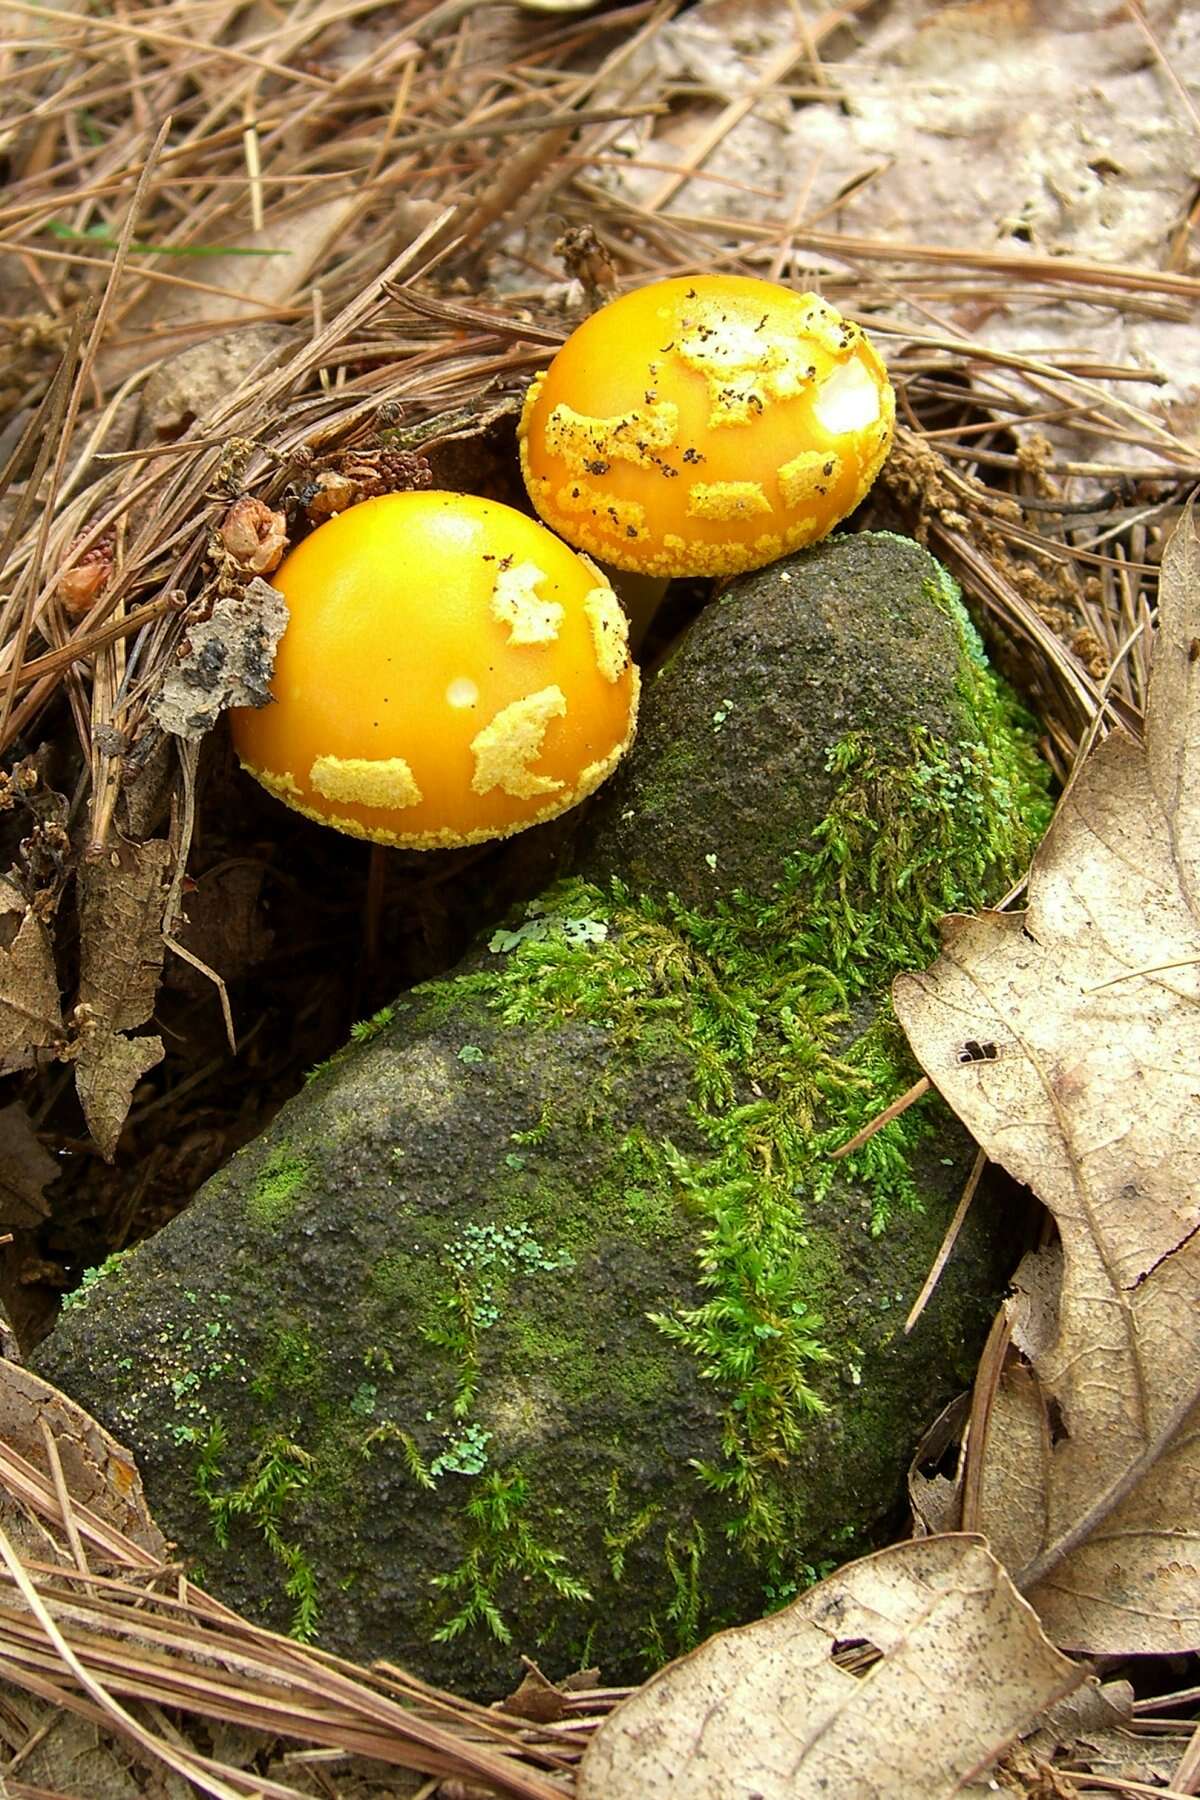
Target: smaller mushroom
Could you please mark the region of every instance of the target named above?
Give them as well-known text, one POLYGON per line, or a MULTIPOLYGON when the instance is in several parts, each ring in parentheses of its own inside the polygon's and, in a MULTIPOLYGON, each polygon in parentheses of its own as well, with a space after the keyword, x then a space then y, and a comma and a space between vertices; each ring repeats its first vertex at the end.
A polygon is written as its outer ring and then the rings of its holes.
POLYGON ((762 566, 825 535, 865 497, 890 447, 896 403, 883 363, 863 331, 817 297, 756 279, 719 275, 661 281, 615 299, 581 324, 528 390, 519 429, 522 470, 538 515, 567 541, 617 569, 654 577, 725 575, 762 566))
POLYGON ((500 503, 449 492, 419 491, 379 496, 352 507, 314 530, 288 557, 273 579, 290 611, 271 682, 272 704, 232 712, 233 742, 244 767, 279 799, 309 817, 374 842, 417 849, 463 845, 510 834, 566 811, 590 794, 613 769, 634 736, 639 676, 629 657, 626 619, 600 571, 532 519, 500 503))

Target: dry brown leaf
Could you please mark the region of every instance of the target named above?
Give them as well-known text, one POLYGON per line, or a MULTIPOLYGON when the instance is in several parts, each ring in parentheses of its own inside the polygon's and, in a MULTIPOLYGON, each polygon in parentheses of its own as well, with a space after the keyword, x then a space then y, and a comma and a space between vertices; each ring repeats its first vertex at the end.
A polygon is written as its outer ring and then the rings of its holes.
POLYGON ((99 861, 85 863, 80 870, 81 965, 79 999, 98 1024, 116 1032, 133 1029, 148 1020, 155 1001, 164 955, 161 927, 166 894, 164 879, 172 857, 169 842, 158 838, 142 844, 123 843, 99 861))
POLYGON ((582 1763, 577 1800, 637 1794, 640 1800, 725 1800, 734 1793, 775 1800, 802 1794, 836 1794, 840 1800, 883 1800, 894 1795, 948 1796, 1000 1754, 1045 1708, 1078 1686, 1086 1674, 1053 1648, 997 1561, 977 1536, 950 1535, 903 1543, 849 1565, 770 1618, 718 1636, 650 1679, 602 1724, 582 1763), (881 1657, 865 1674, 852 1674, 833 1659, 837 1646, 856 1643, 875 1646, 881 1657))
MULTIPOLYGON (((1025 1747, 1034 1755, 1112 1779, 1131 1779, 1153 1787, 1170 1787, 1180 1751, 1178 1738, 1137 1733, 1133 1712, 1134 1689, 1124 1680, 1102 1684, 1094 1676, 1075 1694, 1048 1710, 1025 1741, 1025 1747)), ((1076 1776, 1082 1787, 1087 1785, 1083 1776, 1076 1776)))
POLYGON ((29 1067, 36 1061, 35 1051, 60 1044, 64 1038, 58 982, 50 939, 43 923, 10 884, 0 882, 0 1075, 29 1067))
POLYGON ((43 1196, 44 1187, 60 1173, 60 1166, 38 1140, 23 1103, 15 1102, 0 1110, 0 1229, 31 1227, 49 1214, 49 1208, 43 1196))
POLYGON ((140 844, 124 842, 99 861, 84 863, 80 872, 81 965, 78 1018, 81 1035, 74 1051, 76 1087, 89 1130, 107 1160, 112 1160, 136 1083, 165 1054, 160 1037, 128 1038, 122 1034, 144 1024, 153 1010, 164 959, 162 922, 167 893, 165 877, 173 855, 168 841, 159 839, 140 844))
POLYGON ((566 1714, 571 1694, 598 1684, 600 1675, 599 1669, 578 1670, 557 1684, 546 1677, 538 1665, 528 1657, 522 1657, 525 1673, 519 1686, 504 1701, 496 1703, 496 1707, 511 1715, 541 1723, 556 1723, 566 1714))
POLYGON ((10 1459, 17 1456, 45 1477, 53 1478, 43 1426, 49 1430, 69 1500, 156 1557, 166 1560, 167 1544, 150 1515, 143 1493, 141 1480, 130 1454, 80 1406, 26 1368, 0 1358, 0 1457, 4 1462, 3 1486, 11 1493, 19 1485, 10 1459))
POLYGON ((1187 1426, 1200 1394, 1200 896, 1200 544, 1189 512, 1165 552, 1145 749, 1115 732, 1092 753, 1063 802, 1033 865, 1027 913, 945 921, 942 955, 929 971, 896 980, 895 1008, 927 1073, 990 1156, 1037 1192, 1057 1218, 1063 1250, 1026 1260, 1012 1307, 1014 1341, 1030 1364, 1006 1370, 982 1447, 980 1524, 1059 1643, 1099 1653, 1168 1652, 1200 1646, 1200 1442, 1187 1426))
POLYGON ((128 1037, 102 1030, 83 1038, 76 1053, 75 1073, 77 1090, 89 1131, 106 1160, 112 1161, 136 1086, 144 1074, 164 1058, 163 1040, 157 1036, 128 1037))
MULTIPOLYGON (((255 862, 243 861, 224 864, 200 876, 186 900, 186 923, 174 933, 180 944, 227 982, 235 980, 262 959, 272 946, 273 934, 264 923, 261 893, 265 865, 255 862)), ((169 986, 194 994, 211 993, 211 981, 190 964, 175 957, 167 966, 165 978, 169 986)))

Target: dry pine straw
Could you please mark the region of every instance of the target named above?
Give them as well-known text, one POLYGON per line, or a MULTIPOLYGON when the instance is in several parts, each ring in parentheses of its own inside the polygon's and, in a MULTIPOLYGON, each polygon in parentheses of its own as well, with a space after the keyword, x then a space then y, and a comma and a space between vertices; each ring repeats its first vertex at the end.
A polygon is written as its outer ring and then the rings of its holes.
MULTIPOLYGON (((381 423, 412 427, 516 393, 569 326, 545 292, 562 277, 546 218, 578 232, 573 268, 601 289, 710 266, 813 284, 865 321, 884 347, 900 394, 902 429, 871 516, 916 532, 950 566, 1044 723, 1046 753, 1064 777, 1085 742, 1117 720, 1136 730, 1144 694, 1157 558, 1166 529, 1199 470, 1194 449, 1122 390, 1147 374, 1059 353, 1041 360, 986 350, 947 323, 962 309, 1015 308, 1056 298, 1166 318, 1187 316, 1200 284, 1186 274, 845 238, 815 216, 744 219, 688 211, 706 158, 749 108, 729 102, 636 206, 605 180, 626 121, 666 102, 631 73, 631 56, 676 10, 669 2, 522 22, 484 0, 398 9, 380 0, 245 15, 232 0, 189 0, 102 15, 55 14, 12 0, 0 76, 16 110, 0 236, 21 308, 0 322, 7 349, 0 381, 13 418, 0 446, 0 749, 37 747, 39 730, 63 729, 62 695, 90 778, 88 840, 104 842, 125 755, 154 730, 146 707, 188 628, 213 602, 210 532, 239 494, 274 502, 314 461, 374 447, 381 423), (284 347, 173 443, 113 453, 124 406, 166 354, 251 318, 283 327, 284 347), (216 282, 204 253, 262 228, 299 235, 318 204, 330 223, 264 301, 257 258, 224 258, 216 282), (110 578, 82 619, 62 606, 61 576, 92 553, 112 561, 110 578), (1097 448, 1081 461, 1054 447, 1077 425, 1097 448), (507 297, 488 290, 489 261, 507 255, 507 297), (202 301, 204 319, 175 315, 202 301)), ((530 1729, 387 1670, 366 1673, 248 1625, 69 1498, 65 1486, 9 1450, 0 1453, 3 1492, 51 1533, 40 1559, 0 1537, 0 1670, 21 1688, 109 1726, 213 1795, 297 1791, 217 1763, 150 1723, 155 1705, 240 1724, 534 1800, 564 1792, 587 1732, 615 1695, 569 1696, 561 1724, 530 1729)), ((838 31, 861 3, 819 15, 769 73, 828 95, 838 31)), ((187 841, 186 805, 175 820, 176 850, 187 841)))
POLYGON ((290 1800, 297 1788, 205 1757, 177 1732, 165 1733, 146 1722, 155 1707, 259 1733, 266 1748, 280 1737, 432 1776, 457 1778, 517 1800, 556 1800, 568 1784, 589 1728, 620 1696, 617 1690, 563 1697, 564 1723, 539 1726, 445 1695, 385 1664, 369 1672, 251 1625, 208 1596, 108 1520, 70 1498, 54 1437, 46 1427, 44 1469, 0 1441, 0 1480, 6 1529, 0 1529, 0 1675, 28 1693, 118 1733, 144 1761, 158 1758, 213 1796, 258 1795, 290 1800), (14 1541, 13 1510, 23 1529, 24 1554, 14 1541), (45 1549, 31 1553, 34 1520, 45 1549))

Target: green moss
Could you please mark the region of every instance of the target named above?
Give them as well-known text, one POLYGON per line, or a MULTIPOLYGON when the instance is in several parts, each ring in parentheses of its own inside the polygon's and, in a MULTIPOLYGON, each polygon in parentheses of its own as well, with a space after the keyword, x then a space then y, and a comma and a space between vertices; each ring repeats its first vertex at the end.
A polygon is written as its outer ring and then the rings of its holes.
POLYGON ((303 1642, 315 1637, 318 1613, 316 1579, 302 1547, 285 1535, 286 1521, 298 1498, 310 1487, 313 1473, 313 1458, 297 1445, 278 1435, 272 1438, 237 1485, 223 1481, 222 1463, 226 1447, 226 1432, 220 1419, 214 1420, 201 1449, 196 1476, 196 1490, 208 1511, 214 1538, 222 1550, 228 1547, 233 1521, 241 1519, 261 1535, 283 1571, 284 1591, 293 1604, 291 1635, 303 1642))
POLYGON ((553 1273, 574 1265, 568 1252, 548 1252, 525 1223, 470 1223, 444 1248, 441 1256, 447 1284, 435 1293, 436 1320, 421 1329, 426 1341, 448 1352, 458 1370, 458 1384, 452 1410, 456 1419, 466 1419, 472 1410, 479 1383, 479 1336, 496 1325, 509 1282, 515 1277, 553 1273))
POLYGON ((313 1067, 305 1076, 306 1084, 316 1081, 333 1069, 351 1052, 352 1047, 362 1046, 370 1042, 387 1029, 399 1011, 406 1010, 406 1002, 397 1002, 382 1008, 369 1018, 358 1021, 351 1026, 348 1043, 328 1058, 313 1067))
MULTIPOLYGON (((533 1530, 528 1482, 520 1469, 487 1466, 496 1406, 537 1408, 535 1375, 552 1368, 555 1395, 579 1410, 619 1378, 639 1406, 651 1407, 674 1386, 681 1349, 723 1398, 720 1450, 692 1475, 720 1498, 730 1546, 750 1559, 776 1597, 815 1577, 791 1548, 813 1534, 792 1478, 809 1422, 828 1405, 836 1383, 856 1383, 861 1356, 847 1311, 841 1239, 820 1213, 847 1179, 867 1194, 873 1231, 921 1203, 913 1163, 933 1102, 912 1109, 839 1165, 828 1156, 913 1080, 915 1071, 886 1002, 866 1031, 854 1027, 899 971, 924 965, 936 951, 939 917, 995 900, 1026 862, 1048 817, 1047 778, 1017 705, 985 666, 977 639, 949 578, 927 596, 955 618, 963 645, 957 693, 964 730, 953 744, 923 729, 845 736, 826 753, 835 793, 826 815, 793 851, 768 895, 734 892, 708 912, 575 880, 563 883, 490 939, 491 960, 470 974, 417 991, 423 1028, 445 1027, 491 1061, 496 1031, 553 1032, 574 1020, 609 1038, 593 1088, 553 1099, 497 1149, 493 1215, 439 1248, 443 1282, 431 1291, 424 1247, 384 1257, 371 1272, 371 1292, 386 1306, 414 1309, 423 1336, 445 1352, 456 1382, 453 1399, 422 1428, 423 1447, 386 1418, 371 1435, 401 1435, 411 1476, 422 1485, 466 1478, 462 1562, 439 1579, 439 1640, 478 1628, 507 1642, 502 1590, 515 1579, 541 1590, 548 1605, 586 1595, 533 1530), (597 1253, 613 1237, 655 1249, 682 1235, 695 1244, 700 1302, 659 1311, 660 1356, 625 1342, 605 1361, 586 1320, 559 1311, 552 1288, 527 1307, 512 1302, 511 1287, 597 1253), (691 1139, 683 1146, 628 1127, 629 1096, 620 1085, 639 1066, 678 1066, 691 1081, 691 1139), (503 1318, 508 1344, 500 1360, 526 1384, 479 1407, 487 1336, 503 1318), (579 1207, 575 1146, 590 1146, 588 1206, 579 1207)), ((615 1580, 634 1550, 665 1568, 670 1596, 643 1631, 654 1660, 687 1648, 700 1629, 704 1534, 613 1497, 603 1543, 615 1580)), ((887 1422, 861 1400, 845 1411, 847 1434, 886 1433, 887 1422)))
MULTIPOLYGON (((357 1468, 383 1437, 402 1439, 406 1463, 429 1483, 419 1449, 409 1435, 376 1416, 380 1385, 364 1380, 345 1398, 318 1344, 305 1329, 270 1319, 264 1321, 252 1372, 238 1384, 238 1425, 235 1450, 230 1441, 228 1396, 212 1396, 212 1412, 202 1406, 203 1422, 182 1428, 178 1441, 196 1450, 195 1492, 204 1504, 217 1550, 229 1551, 235 1524, 262 1537, 280 1567, 282 1591, 292 1604, 291 1633, 304 1640, 314 1636, 318 1607, 316 1583, 305 1548, 305 1531, 312 1518, 332 1512, 352 1535, 358 1498, 357 1468)), ((213 1367, 213 1375, 230 1372, 213 1367)))
POLYGON ((256 1372, 251 1382, 251 1391, 278 1413, 298 1399, 309 1401, 320 1391, 320 1356, 306 1332, 275 1328, 268 1332, 256 1372))
POLYGON ((427 1279, 426 1269, 419 1258, 400 1252, 389 1252, 374 1263, 369 1272, 368 1279, 371 1290, 390 1308, 413 1303, 427 1279))
POLYGON ((247 1217, 252 1224, 265 1230, 277 1230, 293 1213, 298 1203, 301 1190, 309 1179, 310 1169, 306 1158, 279 1149, 268 1159, 251 1188, 246 1201, 247 1217))
POLYGON ((524 1227, 580 1260, 610 1237, 636 1241, 652 1248, 689 1232, 689 1227, 661 1173, 661 1156, 643 1131, 624 1132, 617 1122, 617 1110, 612 1096, 602 1092, 575 1104, 564 1101, 557 1110, 553 1134, 545 1137, 541 1147, 560 1151, 538 1159, 536 1167, 498 1172, 495 1190, 499 1222, 514 1227, 524 1227), (584 1142, 603 1151, 589 1177, 588 1206, 581 1209, 577 1202, 574 1147, 584 1142))
POLYGON ((484 1476, 465 1508, 465 1551, 461 1562, 452 1570, 432 1578, 435 1587, 443 1597, 447 1615, 433 1633, 434 1641, 449 1641, 473 1627, 483 1627, 502 1643, 511 1643, 512 1634, 503 1617, 503 1589, 514 1581, 535 1584, 536 1589, 560 1601, 587 1602, 592 1598, 585 1586, 568 1573, 563 1554, 539 1541, 526 1514, 530 1497, 528 1482, 518 1468, 484 1476))
MULTIPOLYGON (((831 746, 826 763, 837 784, 832 804, 765 900, 736 892, 707 916, 680 905, 571 881, 541 900, 525 928, 497 935, 495 963, 443 986, 447 1001, 478 1001, 509 1029, 550 1029, 576 1019, 604 1029, 630 1062, 673 1056, 691 1071, 694 1124, 706 1148, 688 1153, 646 1136, 614 1138, 604 1093, 565 1107, 556 1124, 565 1137, 594 1139, 598 1118, 608 1132, 606 1169, 581 1232, 625 1231, 650 1243, 684 1217, 696 1242, 703 1303, 655 1316, 665 1339, 688 1350, 725 1397, 721 1455, 697 1475, 729 1500, 728 1534, 764 1568, 778 1568, 790 1527, 778 1477, 801 1449, 806 1421, 823 1408, 830 1360, 821 1303, 839 1273, 840 1257, 828 1234, 810 1230, 809 1215, 843 1176, 861 1184, 870 1198, 872 1230, 882 1231, 893 1212, 920 1206, 911 1156, 929 1129, 924 1108, 915 1106, 839 1165, 828 1156, 915 1078, 905 1043, 887 1009, 856 1037, 850 1022, 861 999, 885 995, 893 974, 929 962, 941 915, 994 901, 1026 862, 1048 817, 1047 779, 1014 703, 988 669, 951 583, 930 597, 954 615, 964 643, 958 692, 968 727, 954 745, 921 728, 885 748, 854 734, 831 746)), ((589 1380, 582 1334, 516 1324, 527 1353, 549 1354, 581 1396, 589 1380)), ((673 1606, 655 1628, 660 1649, 687 1637, 698 1544, 670 1546, 678 1578, 673 1606)), ((505 1217, 523 1216, 536 1231, 556 1212, 545 1178, 517 1170, 504 1192, 505 1217)), ((469 1308, 459 1299, 457 1353, 470 1357, 469 1308)), ((529 1143, 554 1137, 554 1124, 543 1118, 529 1143)))
POLYGON ((114 1252, 99 1265, 85 1270, 78 1287, 62 1296, 61 1305, 62 1311, 81 1310, 86 1308, 98 1283, 110 1280, 121 1269, 125 1259, 131 1255, 134 1247, 114 1252))

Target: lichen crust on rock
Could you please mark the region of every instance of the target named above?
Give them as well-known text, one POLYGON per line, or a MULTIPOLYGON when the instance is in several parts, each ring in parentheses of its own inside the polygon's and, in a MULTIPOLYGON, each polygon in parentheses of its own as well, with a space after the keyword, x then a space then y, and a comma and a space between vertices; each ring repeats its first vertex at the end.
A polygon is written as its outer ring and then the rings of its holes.
POLYGON ((1025 861, 1046 816, 1045 783, 1015 704, 994 679, 948 578, 916 544, 876 533, 833 540, 737 582, 710 607, 647 690, 639 743, 594 807, 577 873, 490 934, 459 971, 386 1007, 169 1226, 90 1287, 39 1355, 39 1364, 134 1449, 160 1522, 225 1600, 361 1658, 384 1655, 462 1690, 503 1692, 525 1651, 552 1673, 599 1661, 608 1679, 634 1678, 713 1628, 768 1609, 890 1527, 914 1439, 939 1402, 968 1379, 1006 1260, 987 1205, 977 1208, 915 1334, 901 1330, 971 1162, 972 1148, 943 1107, 927 1100, 839 1164, 828 1154, 914 1078, 885 997, 892 974, 930 958, 940 913, 994 900, 1025 861))

